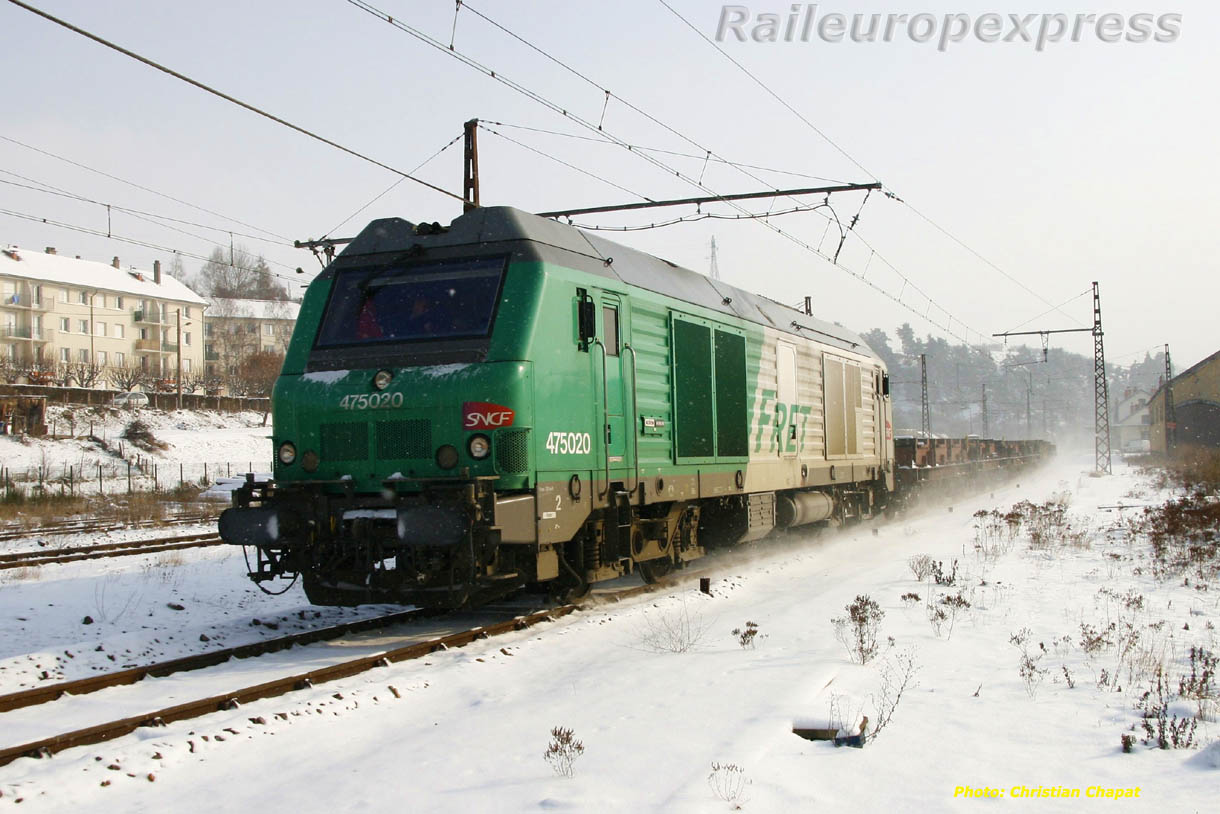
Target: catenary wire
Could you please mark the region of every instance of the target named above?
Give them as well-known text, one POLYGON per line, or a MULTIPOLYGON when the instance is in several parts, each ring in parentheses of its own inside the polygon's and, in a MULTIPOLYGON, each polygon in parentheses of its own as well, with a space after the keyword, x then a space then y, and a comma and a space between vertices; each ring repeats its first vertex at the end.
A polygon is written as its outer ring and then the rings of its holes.
POLYGON ((444 195, 459 201, 464 200, 461 196, 425 181, 322 136, 218 90, 96 35, 19 0, 9 0, 9 2, 146 65, 286 127, 364 161, 397 174, 444 195))
POLYGON ((261 232, 286 242, 290 242, 290 238, 209 209, 188 202, 167 194, 100 170, 87 165, 0 134, 0 139, 32 151, 85 170, 188 207, 261 232))
MULTIPOLYGON (((875 179, 877 177, 872 173, 764 82, 695 26, 681 14, 666 0, 657 0, 685 25, 732 63, 755 83, 859 169, 875 179)), ((886 195, 905 206, 922 219, 994 270, 1045 304, 1051 305, 1050 301, 1029 287, 932 220, 915 207, 891 192, 886 195)), ((1066 316, 1079 324, 1079 320, 1064 313, 1066 316)))
MULTIPOLYGON (((363 0, 346 0, 352 5, 389 24, 395 28, 444 53, 587 129, 605 135, 608 140, 632 152, 665 172, 714 196, 720 195, 701 182, 645 153, 632 150, 629 143, 605 129, 603 125, 590 122, 537 92, 483 64, 466 54, 443 43, 363 0)), ((755 221, 800 247, 826 260, 884 296, 961 341, 967 340, 951 328, 954 320, 966 331, 982 336, 936 303, 887 260, 880 258, 904 281, 903 290, 897 295, 882 288, 863 274, 854 271, 811 244, 791 233, 760 219, 755 221), (921 312, 903 299, 907 286, 918 292, 926 299, 926 308, 921 312), (950 318, 948 324, 942 324, 931 318, 932 308, 950 318)), ((689 139, 640 110, 639 112, 684 139, 689 139)), ((748 214, 747 210, 731 202, 723 202, 741 213, 748 214)), ((541 53, 546 53, 514 34, 507 33, 541 53)), ((573 69, 567 69, 598 87, 602 87, 573 69)), ((554 62, 564 65, 553 57, 546 55, 554 62)), ((870 248, 873 256, 879 256, 875 249, 870 248)), ((506 32, 503 26, 492 23, 506 32)), ((749 175, 748 171, 737 169, 749 175)))

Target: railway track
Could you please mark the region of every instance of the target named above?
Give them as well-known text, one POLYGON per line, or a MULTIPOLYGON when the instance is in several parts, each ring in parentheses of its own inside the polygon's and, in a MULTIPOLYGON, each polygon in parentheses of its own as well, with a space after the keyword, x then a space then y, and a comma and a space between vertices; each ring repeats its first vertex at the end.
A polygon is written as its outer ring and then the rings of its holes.
POLYGON ((64 563, 83 560, 153 553, 224 544, 216 532, 205 532, 193 534, 83 546, 73 546, 48 550, 38 550, 0 554, 0 570, 33 567, 56 563, 64 563))
POLYGON ((196 512, 187 514, 176 514, 166 518, 151 519, 132 521, 108 520, 69 520, 52 522, 40 526, 28 527, 12 524, 0 527, 0 541, 38 537, 87 533, 98 533, 119 530, 149 528, 173 525, 183 525, 213 521, 219 517, 219 512, 196 512))
MULTIPOLYGON (((274 697, 425 656, 437 651, 464 646, 474 641, 521 630, 568 615, 588 604, 588 598, 584 603, 561 605, 495 622, 418 639, 393 648, 345 660, 316 669, 288 675, 201 698, 18 745, 0 748, 0 767, 22 757, 48 757, 66 749, 105 742, 145 727, 156 727, 233 708, 257 700, 274 697)), ((281 651, 296 645, 337 638, 351 633, 382 628, 427 615, 423 611, 411 610, 219 651, 73 681, 61 682, 0 697, 0 713, 50 703, 67 695, 78 695, 138 682, 149 676, 159 677, 214 666, 228 660, 281 651)), ((618 601, 639 594, 667 588, 697 577, 698 572, 666 579, 651 585, 643 585, 597 595, 593 601, 618 601)))

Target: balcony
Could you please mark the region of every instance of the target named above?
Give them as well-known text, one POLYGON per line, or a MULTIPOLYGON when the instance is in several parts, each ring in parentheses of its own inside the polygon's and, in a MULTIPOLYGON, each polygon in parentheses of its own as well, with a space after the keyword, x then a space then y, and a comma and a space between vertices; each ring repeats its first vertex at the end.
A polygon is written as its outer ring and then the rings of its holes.
POLYGON ((209 362, 219 361, 220 355, 217 351, 211 350, 205 350, 204 357, 205 361, 211 361, 209 362))
POLYGON ((40 299, 35 300, 28 294, 11 294, 0 299, 0 307, 25 310, 30 311, 46 311, 50 309, 50 304, 48 300, 40 299))
POLYGON ((177 344, 165 342, 161 346, 161 351, 167 353, 177 353, 179 348, 177 344))
POLYGON ((163 343, 157 339, 137 339, 135 342, 135 350, 138 352, 146 352, 155 353, 164 352, 163 343))
POLYGON ((29 340, 42 343, 52 341, 54 336, 54 331, 50 329, 40 329, 28 327, 5 326, 2 330, 2 334, 4 338, 29 340))
POLYGON ((159 325, 163 323, 163 313, 155 310, 146 311, 141 309, 133 312, 133 319, 135 323, 139 323, 159 325))

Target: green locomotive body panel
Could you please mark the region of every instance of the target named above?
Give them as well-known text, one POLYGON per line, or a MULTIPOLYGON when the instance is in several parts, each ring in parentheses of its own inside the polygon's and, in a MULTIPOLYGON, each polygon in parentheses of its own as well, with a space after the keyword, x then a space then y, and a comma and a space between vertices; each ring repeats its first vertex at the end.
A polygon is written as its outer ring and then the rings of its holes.
POLYGON ((784 519, 791 524, 867 512, 894 488, 888 388, 882 363, 850 332, 595 236, 509 208, 472 210, 444 230, 393 219, 371 223, 310 286, 273 397, 273 440, 278 453, 273 483, 238 494, 225 539, 258 545, 269 561, 252 575, 256 580, 297 569, 315 575, 315 594, 343 602, 342 591, 371 597, 375 583, 399 587, 388 594, 419 601, 420 591, 438 590, 439 569, 422 566, 425 550, 451 558, 444 603, 461 603, 474 595, 454 582, 455 539, 469 543, 467 582, 543 582, 575 572, 581 581, 615 576, 639 563, 681 562, 703 553, 694 531, 730 542, 762 537, 784 519), (719 511, 731 521, 722 535, 709 522, 719 511), (396 582, 407 569, 413 574, 410 589, 396 582))

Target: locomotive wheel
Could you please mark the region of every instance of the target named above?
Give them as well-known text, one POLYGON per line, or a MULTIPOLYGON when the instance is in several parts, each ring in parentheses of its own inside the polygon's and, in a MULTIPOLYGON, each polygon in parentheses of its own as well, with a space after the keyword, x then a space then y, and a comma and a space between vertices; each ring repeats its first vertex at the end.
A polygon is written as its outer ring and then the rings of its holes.
POLYGON ((637 563, 636 566, 646 584, 653 584, 671 573, 674 569, 674 563, 672 559, 666 558, 656 559, 637 563))
POLYGON ((588 595, 591 590, 591 584, 583 581, 578 585, 558 580, 554 580, 547 584, 550 600, 558 604, 569 604, 578 601, 588 595))
POLYGON ((369 601, 362 592, 344 590, 324 585, 318 575, 306 572, 303 576, 303 586, 305 594, 311 604, 322 606, 354 606, 369 601))

